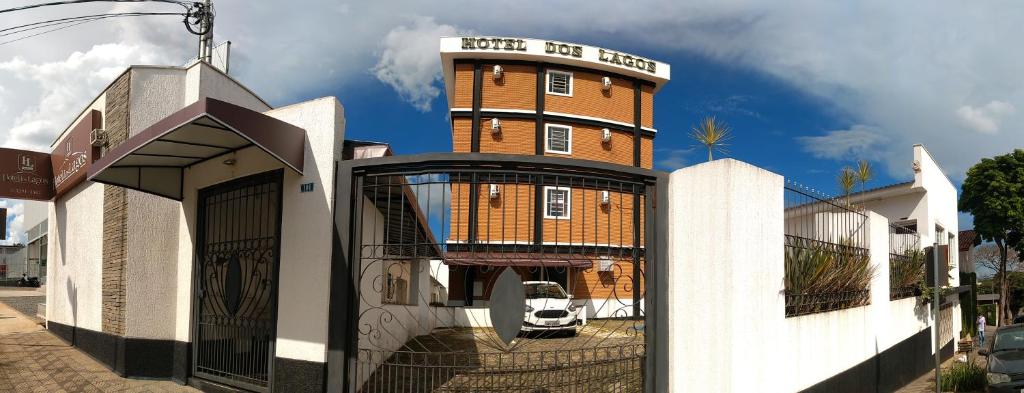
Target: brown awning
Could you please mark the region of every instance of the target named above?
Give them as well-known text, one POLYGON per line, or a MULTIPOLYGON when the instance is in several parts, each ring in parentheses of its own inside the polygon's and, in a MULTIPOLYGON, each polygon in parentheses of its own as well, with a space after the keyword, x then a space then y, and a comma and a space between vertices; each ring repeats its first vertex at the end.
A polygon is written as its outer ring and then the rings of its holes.
POLYGON ((113 148, 88 169, 88 180, 125 187, 181 201, 184 169, 198 163, 253 146, 258 147, 280 161, 286 166, 301 174, 304 160, 305 133, 303 129, 255 111, 211 98, 204 98, 168 116, 113 148))
POLYGON ((548 253, 496 252, 475 253, 471 252, 449 252, 444 255, 443 259, 446 264, 460 266, 500 266, 523 267, 560 267, 589 268, 594 264, 589 257, 578 254, 552 254, 548 253))

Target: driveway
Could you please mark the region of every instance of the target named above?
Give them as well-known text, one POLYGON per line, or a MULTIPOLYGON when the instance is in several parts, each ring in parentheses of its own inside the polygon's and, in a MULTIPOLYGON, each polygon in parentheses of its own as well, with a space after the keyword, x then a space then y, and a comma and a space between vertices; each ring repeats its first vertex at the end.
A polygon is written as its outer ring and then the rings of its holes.
POLYGON ((199 393, 197 390, 168 381, 126 379, 120 377, 93 359, 62 341, 47 331, 37 322, 4 303, 12 297, 5 297, 0 303, 0 392, 178 392, 199 393))

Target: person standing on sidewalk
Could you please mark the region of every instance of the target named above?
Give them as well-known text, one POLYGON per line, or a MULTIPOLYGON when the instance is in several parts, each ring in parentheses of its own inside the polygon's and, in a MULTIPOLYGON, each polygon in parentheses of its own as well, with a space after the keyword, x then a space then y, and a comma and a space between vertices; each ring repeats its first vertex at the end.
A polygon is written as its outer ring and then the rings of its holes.
POLYGON ((978 336, 979 348, 984 346, 985 338, 986 319, 984 315, 979 315, 977 319, 977 326, 978 336))

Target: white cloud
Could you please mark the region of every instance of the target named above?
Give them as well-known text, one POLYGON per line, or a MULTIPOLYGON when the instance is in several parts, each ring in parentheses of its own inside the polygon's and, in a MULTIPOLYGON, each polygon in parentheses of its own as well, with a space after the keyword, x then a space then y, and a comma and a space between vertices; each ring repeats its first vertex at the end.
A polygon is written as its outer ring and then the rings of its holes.
POLYGON ((0 129, 8 130, 2 146, 47 151, 54 139, 97 94, 130 64, 161 61, 156 48, 143 45, 117 44, 103 44, 94 46, 84 52, 73 52, 64 59, 42 62, 30 62, 20 56, 0 63, 0 84, 16 87, 0 91, 0 129))
POLYGON ((689 161, 687 157, 694 151, 694 147, 678 149, 655 149, 654 153, 656 158, 656 166, 660 169, 670 171, 681 168, 687 165, 689 161))
POLYGON ((7 208, 7 238, 4 240, 0 240, 0 244, 6 245, 17 244, 24 244, 26 241, 24 223, 24 202, 8 199, 0 199, 0 208, 7 208))
POLYGON ((979 107, 973 107, 969 105, 964 105, 957 109, 956 114, 965 126, 970 128, 978 132, 988 134, 993 134, 999 132, 1001 118, 1007 115, 1015 112, 1015 107, 1011 104, 1001 101, 994 100, 983 106, 979 107))
POLYGON ((458 29, 449 25, 440 25, 434 22, 433 18, 418 18, 411 27, 401 26, 392 29, 383 39, 383 50, 380 55, 380 59, 372 71, 378 79, 394 88, 401 97, 423 112, 428 111, 433 100, 439 96, 440 90, 437 83, 441 78, 439 51, 439 37, 456 35, 458 29))
MULTIPOLYGON (((413 1, 339 3, 332 0, 298 0, 286 3, 227 0, 217 2, 216 38, 233 40, 233 75, 269 101, 279 104, 353 88, 370 77, 382 80, 418 108, 426 108, 438 95, 436 37, 447 29, 485 34, 550 38, 605 46, 656 57, 674 54, 696 55, 774 78, 824 104, 850 126, 867 123, 885 131, 886 142, 876 144, 874 152, 892 173, 905 174, 912 143, 924 143, 954 178, 962 177, 966 168, 980 159, 1024 144, 1023 132, 1000 132, 997 137, 978 138, 977 133, 1024 129, 1024 116, 989 105, 997 100, 1011 108, 1024 108, 1024 78, 1019 78, 1024 52, 1009 50, 1024 33, 1024 7, 1011 0, 933 4, 921 1, 896 2, 876 0, 847 3, 804 0, 785 2, 719 0, 622 2, 618 1, 571 1, 559 6, 573 12, 551 12, 549 1, 484 3, 461 0, 429 2, 413 1)), ((0 62, 10 62, 16 55, 30 65, 65 60, 75 51, 85 52, 98 43, 157 48, 165 63, 180 64, 194 52, 196 38, 186 34, 177 17, 151 17, 112 22, 97 22, 0 47, 0 62)), ((43 120, 64 127, 69 114, 63 110, 13 121, 26 110, 20 102, 40 103, 43 94, 37 82, 13 80, 0 72, 0 138, 17 126, 43 120)), ((109 11, 111 7, 93 4, 0 15, 0 27, 48 18, 109 11)), ((667 89, 687 89, 686 75, 678 71, 667 89)), ((44 126, 26 126, 19 138, 29 143, 44 126)), ((178 6, 147 3, 134 6, 150 10, 176 10, 178 6)), ((85 99, 74 104, 71 113, 81 109, 85 99)), ((81 79, 66 79, 64 83, 80 85, 81 79)))
POLYGON ((841 160, 842 159, 875 159, 877 150, 882 147, 887 140, 882 131, 875 127, 857 124, 849 129, 828 131, 823 136, 806 136, 797 138, 805 150, 809 152, 815 157, 841 160))

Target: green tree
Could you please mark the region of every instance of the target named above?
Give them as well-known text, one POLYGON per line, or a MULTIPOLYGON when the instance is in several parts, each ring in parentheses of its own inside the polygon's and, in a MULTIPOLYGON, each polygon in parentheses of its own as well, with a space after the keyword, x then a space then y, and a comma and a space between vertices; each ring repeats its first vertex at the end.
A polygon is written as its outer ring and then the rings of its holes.
MULTIPOLYGON (((958 205, 960 211, 970 213, 974 218, 974 230, 986 241, 994 242, 999 252, 999 262, 997 272, 999 294, 1001 299, 1008 300, 1009 291, 1007 278, 1009 249, 1020 253, 1024 252, 1022 237, 1024 233, 1024 150, 1018 149, 1011 153, 981 160, 967 171, 958 205)), ((1010 303, 1003 300, 1001 314, 1004 318, 1009 317, 1010 303)))
POLYGON ((862 193, 866 191, 866 183, 873 179, 874 175, 872 168, 867 160, 861 160, 858 162, 858 166, 856 170, 856 177, 861 186, 861 191, 862 193))
POLYGON ((708 161, 712 161, 712 152, 717 151, 723 153, 725 152, 723 148, 732 137, 731 133, 731 129, 726 123, 719 121, 713 116, 707 116, 702 119, 698 125, 693 127, 691 131, 691 137, 699 143, 707 148, 708 152, 708 161))
POLYGON ((849 167, 843 167, 837 178, 838 183, 842 192, 845 197, 847 205, 851 205, 850 200, 850 196, 854 188, 858 178, 856 171, 855 171, 849 167))

